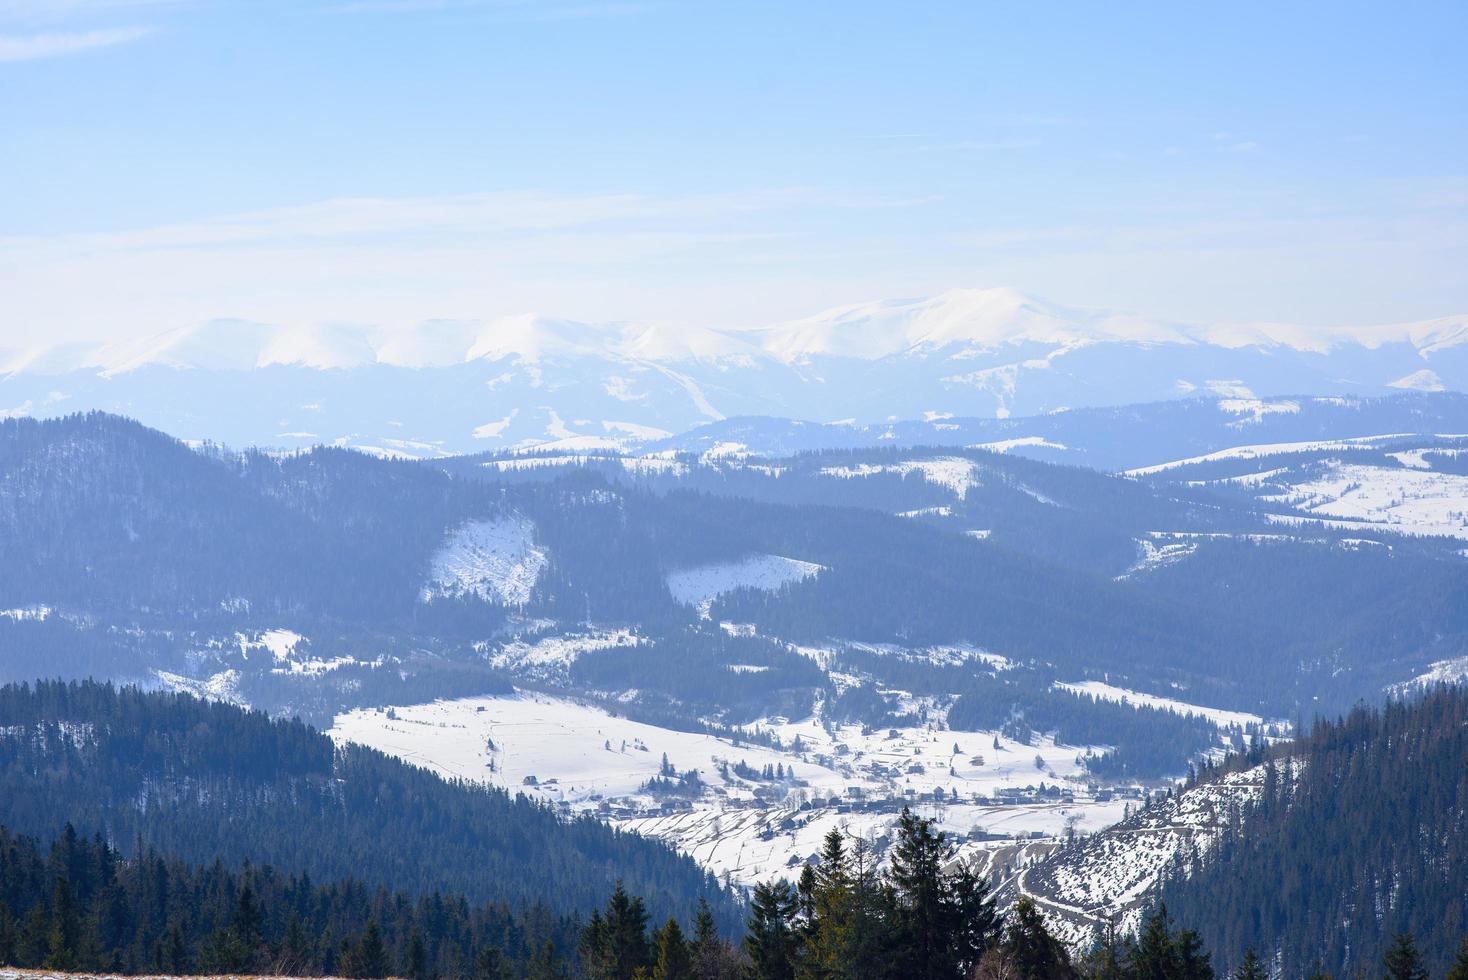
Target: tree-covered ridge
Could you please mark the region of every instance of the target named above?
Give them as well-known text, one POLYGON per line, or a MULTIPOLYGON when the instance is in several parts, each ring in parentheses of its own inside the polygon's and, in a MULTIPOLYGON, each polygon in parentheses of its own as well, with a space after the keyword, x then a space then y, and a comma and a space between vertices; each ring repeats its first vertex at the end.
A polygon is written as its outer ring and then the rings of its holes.
MULTIPOLYGON (((952 846, 929 821, 904 812, 891 868, 878 870, 864 842, 832 830, 817 863, 805 867, 796 886, 780 881, 757 887, 744 934, 737 944, 722 936, 711 908, 700 900, 692 920, 653 922, 643 900, 617 884, 606 904, 582 924, 537 907, 516 914, 503 905, 474 906, 459 896, 398 894, 350 880, 323 884, 246 862, 236 871, 221 863, 194 865, 146 848, 127 859, 100 836, 88 841, 66 824, 47 849, 0 826, 0 966, 111 972, 330 975, 360 978, 531 980, 957 980, 1258 980, 1281 974, 1249 947, 1233 974, 1218 973, 1198 931, 1176 926, 1164 906, 1153 912, 1135 936, 1102 935, 1084 952, 1069 950, 1052 935, 1039 908, 1027 898, 1001 912, 980 878, 948 862, 952 846)), ((1429 972, 1426 955, 1411 934, 1396 934, 1379 960, 1385 980, 1468 980, 1468 941, 1462 942, 1444 974, 1429 972)), ((1331 980, 1317 960, 1307 975, 1313 980, 1331 980)))
MULTIPOLYGON (((618 887, 602 912, 594 913, 580 940, 581 970, 591 980, 949 980, 1261 980, 1274 976, 1331 980, 1318 961, 1305 973, 1273 968, 1251 947, 1229 958, 1240 965, 1231 973, 1217 966, 1198 929, 1178 925, 1165 906, 1156 907, 1133 936, 1107 931, 1083 950, 1070 949, 1054 936, 1038 904, 1023 897, 1007 910, 997 907, 983 880, 962 863, 952 862, 952 843, 927 820, 904 811, 891 866, 879 870, 865 841, 831 830, 817 861, 805 866, 795 886, 781 880, 755 887, 746 930, 737 947, 719 940, 707 916, 700 917, 691 943, 676 920, 653 924, 642 901, 618 887)), ((1412 934, 1397 934, 1370 967, 1380 967, 1385 980, 1468 980, 1468 938, 1428 958, 1412 934), (1429 959, 1450 963, 1435 973, 1428 970, 1429 959)))
POLYGON ((539 905, 517 913, 504 904, 477 905, 436 892, 415 896, 350 879, 319 885, 308 874, 284 874, 265 864, 228 868, 220 861, 197 866, 149 849, 127 859, 98 835, 88 841, 67 824, 47 848, 0 825, 0 965, 108 973, 340 975, 350 977, 475 977, 503 980, 516 976, 561 977, 573 958, 580 925, 539 905))
POLYGON ((305 725, 190 697, 94 683, 42 682, 0 687, 0 822, 20 833, 45 836, 67 821, 86 834, 100 832, 123 845, 140 844, 189 861, 252 861, 323 880, 359 878, 418 896, 447 890, 477 902, 548 906, 558 914, 589 913, 618 879, 637 889, 662 914, 691 914, 698 897, 707 895, 724 924, 733 921, 732 901, 692 862, 655 843, 613 830, 588 817, 566 821, 542 805, 484 786, 453 783, 362 746, 339 745, 305 725))
POLYGON ((1222 950, 1276 950, 1285 975, 1306 975, 1318 961, 1330 971, 1345 975, 1380 961, 1398 933, 1415 933, 1429 969, 1444 971, 1454 947, 1468 932, 1468 691, 1444 686, 1411 701, 1394 701, 1379 709, 1361 706, 1339 720, 1319 722, 1304 739, 1278 748, 1265 763, 1272 768, 1292 765, 1294 779, 1268 774, 1261 800, 1240 829, 1226 832, 1213 856, 1196 868, 1182 868, 1161 888, 1160 897, 1180 919, 1194 923, 1208 944, 1222 950))

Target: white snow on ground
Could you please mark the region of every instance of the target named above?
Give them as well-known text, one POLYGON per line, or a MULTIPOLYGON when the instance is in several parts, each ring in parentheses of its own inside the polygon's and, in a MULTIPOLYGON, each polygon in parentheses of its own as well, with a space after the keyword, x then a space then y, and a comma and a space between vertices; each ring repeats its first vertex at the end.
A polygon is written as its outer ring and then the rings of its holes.
POLYGON ((1069 448, 1063 444, 1051 441, 1039 436, 1022 437, 970 445, 968 449, 985 450, 1000 453, 1005 453, 1012 449, 1024 447, 1057 449, 1064 450, 1069 448))
POLYGON ((1098 924, 1115 915, 1119 932, 1134 931, 1140 923, 1146 892, 1179 856, 1185 858, 1195 851, 1204 857, 1213 849, 1234 816, 1244 816, 1259 795, 1264 779, 1264 767, 1258 767, 1159 801, 1120 824, 1053 853, 1047 860, 1019 871, 1015 882, 1019 891, 1033 897, 1061 937, 1072 944, 1087 941, 1098 924))
POLYGON ((325 659, 310 656, 310 640, 289 629, 274 628, 261 631, 239 632, 233 637, 245 661, 261 653, 268 654, 274 665, 270 669, 270 673, 316 676, 333 671, 343 666, 358 663, 371 663, 350 657, 340 657, 325 659))
POLYGON ((591 631, 584 634, 543 636, 528 640, 516 639, 503 644, 499 649, 488 653, 487 658, 492 666, 537 676, 548 676, 562 672, 582 654, 593 651, 637 646, 641 641, 637 635, 627 630, 591 631))
POLYGON ((884 473, 903 475, 916 472, 925 480, 949 490, 960 500, 965 498, 969 490, 979 485, 977 465, 970 460, 959 457, 938 457, 929 459, 907 460, 893 464, 861 464, 853 466, 824 467, 819 471, 822 475, 845 479, 863 478, 884 473))
MULTIPOLYGON (((787 754, 754 746, 737 746, 709 735, 675 731, 614 716, 601 708, 562 698, 519 691, 515 696, 451 700, 389 709, 358 709, 336 718, 331 737, 365 744, 447 776, 494 784, 547 799, 593 808, 603 798, 636 796, 642 785, 659 773, 663 753, 679 772, 696 768, 710 785, 724 785, 716 769, 716 760, 745 761, 756 768, 795 761, 787 754), (524 783, 528 776, 537 777, 535 787, 524 783)), ((795 762, 798 771, 816 770, 795 762)))
POLYGON ((1269 402, 1255 398, 1226 398, 1218 401, 1218 409, 1228 414, 1247 416, 1234 423, 1229 423, 1232 427, 1261 422, 1266 415, 1277 414, 1298 414, 1300 407, 1299 403, 1294 401, 1269 402))
POLYGON ((1256 486, 1267 482, 1291 471, 1287 468, 1279 468, 1260 472, 1243 474, 1215 480, 1195 480, 1187 481, 1187 485, 1192 486, 1225 485, 1244 486, 1256 486))
POLYGON ((170 690, 190 694, 202 699, 229 702, 248 708, 248 704, 239 692, 239 683, 242 675, 239 670, 229 669, 215 674, 206 680, 199 680, 174 673, 155 669, 153 674, 163 687, 170 690))
POLYGON ((1293 485, 1290 493, 1262 496, 1266 502, 1286 504, 1311 515, 1375 524, 1383 529, 1412 534, 1437 534, 1468 538, 1468 476, 1417 469, 1373 466, 1332 461, 1315 479, 1293 485))
POLYGON ((927 516, 946 517, 952 516, 952 507, 945 505, 941 506, 936 506, 920 508, 906 511, 898 512, 896 516, 907 518, 915 518, 927 516))
POLYGON ((1262 717, 1252 713, 1205 707, 1177 700, 1125 689, 1097 681, 1085 681, 1076 683, 1056 682, 1054 686, 1077 694, 1092 696, 1100 700, 1163 709, 1180 715, 1202 717, 1219 727, 1259 725, 1265 724, 1262 717))
POLYGON ((43 605, 30 606, 10 609, 0 610, 0 618, 8 619, 19 622, 28 620, 43 621, 49 617, 53 611, 51 607, 43 605))
POLYGON ((1136 539, 1139 553, 1138 560, 1115 580, 1122 581, 1140 573, 1171 565, 1195 553, 1200 545, 1196 539, 1168 540, 1149 535, 1147 538, 1136 539))
POLYGON ((1468 656, 1434 662, 1427 671, 1405 682, 1391 686, 1388 690, 1399 695, 1410 693, 1412 689, 1439 684, 1468 683, 1468 656))
POLYGON ((1144 476, 1195 464, 1221 460, 1252 459, 1285 454, 1320 451, 1340 451, 1370 447, 1376 443, 1403 437, 1405 433, 1396 433, 1334 440, 1251 445, 1234 447, 1198 456, 1126 470, 1123 475, 1134 477, 1144 476))
POLYGON ((774 591, 788 584, 804 580, 826 569, 815 563, 769 554, 757 554, 736 561, 697 566, 670 572, 666 579, 669 591, 678 603, 695 606, 706 617, 714 600, 724 594, 740 588, 752 588, 767 591, 774 591))
POLYGON ((517 515, 496 520, 468 522, 450 533, 446 541, 433 556, 427 581, 420 594, 421 601, 428 602, 438 598, 472 596, 509 605, 523 605, 529 602, 533 588, 547 562, 546 553, 534 545, 534 525, 526 518, 517 515))
POLYGON ((289 661, 296 648, 304 639, 301 635, 290 630, 275 628, 251 634, 237 633, 236 638, 243 657, 248 660, 252 652, 261 649, 268 652, 277 663, 289 661))
POLYGON ((584 466, 596 464, 618 464, 627 472, 636 474, 659 473, 681 475, 687 472, 687 465, 665 455, 627 456, 623 455, 559 454, 531 454, 509 458, 490 460, 480 463, 481 467, 503 472, 513 472, 560 466, 584 466))
POLYGON ((614 716, 602 708, 564 698, 520 692, 513 696, 465 699, 386 709, 359 709, 337 717, 331 737, 366 744, 449 777, 491 783, 541 798, 572 812, 592 812, 621 827, 664 839, 694 856, 716 873, 746 883, 781 874, 816 850, 824 831, 840 824, 866 836, 887 836, 903 805, 927 808, 955 835, 977 829, 1004 835, 1058 834, 1072 821, 1082 829, 1098 829, 1121 817, 1122 802, 1095 800, 1078 758, 1086 749, 1057 745, 1045 738, 1027 746, 991 732, 954 732, 931 726, 864 732, 860 726, 825 726, 815 717, 796 722, 772 717, 751 728, 779 738, 782 750, 702 734, 675 731, 614 716), (698 770, 705 786, 699 796, 683 801, 655 797, 640 788, 659 771, 664 753, 677 771, 698 770), (756 771, 783 766, 784 780, 741 779, 732 768, 741 762, 756 771), (1048 799, 1035 797, 1040 783, 1056 788, 1048 799))

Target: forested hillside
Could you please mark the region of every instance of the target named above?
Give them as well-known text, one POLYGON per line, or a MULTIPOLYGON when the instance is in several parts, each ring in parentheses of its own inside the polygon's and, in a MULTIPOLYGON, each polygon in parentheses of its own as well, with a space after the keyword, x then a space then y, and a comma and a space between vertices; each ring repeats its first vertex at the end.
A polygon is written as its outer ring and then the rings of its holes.
POLYGON ((1413 933, 1434 976, 1446 970, 1459 940, 1468 935, 1468 691, 1443 687, 1413 702, 1392 702, 1380 710, 1362 706, 1339 720, 1318 723, 1301 743, 1282 746, 1271 757, 1262 795, 1243 823, 1226 829, 1213 855, 1196 868, 1181 868, 1160 890, 1159 897, 1179 920, 1194 925, 1208 944, 1237 966, 1237 952, 1251 947, 1276 954, 1284 976, 1306 976, 1317 961, 1339 976, 1372 971, 1399 933, 1413 933))
POLYGON ((338 746, 305 725, 177 694, 144 692, 95 683, 41 683, 0 687, 0 823, 24 835, 48 835, 67 821, 86 837, 99 832, 125 849, 139 844, 188 861, 238 863, 248 860, 323 880, 355 877, 417 896, 448 891, 482 902, 546 906, 560 916, 590 912, 618 879, 643 894, 659 914, 691 915, 697 898, 707 896, 727 924, 732 916, 732 902, 693 863, 660 845, 609 829, 589 817, 566 821, 541 805, 486 787, 455 784, 361 746, 338 746))
POLYGON ((265 974, 377 978, 393 975, 425 980, 433 976, 471 976, 492 980, 528 975, 543 980, 559 977, 574 958, 580 927, 575 920, 555 915, 542 905, 518 912, 505 905, 471 905, 461 897, 436 892, 416 896, 349 879, 318 884, 307 874, 285 874, 267 865, 192 864, 149 848, 129 859, 99 835, 88 841, 67 824, 56 833, 49 849, 0 825, 0 965, 42 967, 55 971, 169 974, 265 974))

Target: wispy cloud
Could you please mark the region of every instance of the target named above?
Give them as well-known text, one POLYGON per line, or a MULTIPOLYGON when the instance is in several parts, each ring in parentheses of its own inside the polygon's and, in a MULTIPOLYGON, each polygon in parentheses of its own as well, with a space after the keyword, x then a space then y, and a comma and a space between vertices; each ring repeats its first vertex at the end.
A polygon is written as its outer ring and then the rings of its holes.
POLYGON ((0 35, 0 62, 18 62, 65 56, 134 42, 151 34, 153 29, 144 27, 123 28, 67 33, 47 33, 22 36, 0 35))

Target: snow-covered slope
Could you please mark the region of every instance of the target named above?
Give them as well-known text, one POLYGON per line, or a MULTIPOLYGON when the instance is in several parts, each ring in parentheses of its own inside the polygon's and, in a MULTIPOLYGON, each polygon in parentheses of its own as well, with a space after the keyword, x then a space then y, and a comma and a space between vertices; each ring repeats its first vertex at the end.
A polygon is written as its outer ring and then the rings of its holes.
MULTIPOLYGON (((1019 869, 1010 883, 1011 891, 1032 896, 1064 939, 1082 945, 1110 920, 1122 933, 1133 931, 1139 926, 1148 892, 1175 863, 1206 859, 1227 827, 1245 822, 1250 806, 1258 800, 1265 781, 1265 768, 1260 766, 1160 799, 1112 827, 1056 849, 1032 865, 1019 869)), ((1280 778, 1290 778, 1286 769, 1280 778)))
POLYGON ((676 601, 707 611, 712 601, 722 595, 740 588, 748 588, 771 591, 816 575, 823 570, 823 566, 807 561, 775 555, 757 554, 735 561, 696 566, 670 572, 666 578, 668 589, 676 601))
POLYGON ((433 556, 427 580, 421 592, 421 599, 426 602, 439 598, 472 596, 509 605, 523 605, 529 602, 535 584, 547 561, 546 553, 534 545, 534 524, 521 516, 512 516, 496 520, 468 522, 455 530, 433 556))
POLYGON ((704 326, 695 310, 680 323, 585 322, 528 314, 487 320, 435 319, 413 329, 217 320, 126 343, 0 351, 1 415, 50 415, 94 408, 127 412, 150 424, 187 436, 294 449, 321 443, 366 446, 415 455, 515 447, 575 437, 645 442, 652 431, 675 433, 734 416, 776 416, 874 427, 898 419, 925 419, 940 433, 950 417, 996 419, 1213 393, 1232 400, 1241 425, 1286 408, 1282 395, 1358 396, 1399 391, 1468 390, 1468 320, 1458 317, 1374 327, 1308 328, 1281 324, 1195 325, 1062 305, 1006 289, 959 289, 928 298, 858 303, 763 328, 724 332, 704 326))

